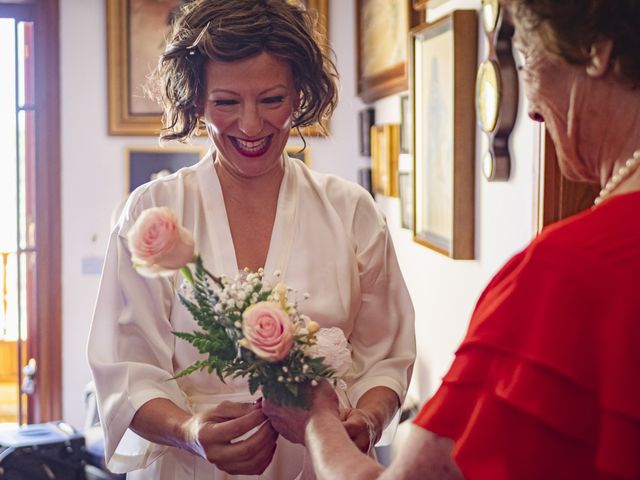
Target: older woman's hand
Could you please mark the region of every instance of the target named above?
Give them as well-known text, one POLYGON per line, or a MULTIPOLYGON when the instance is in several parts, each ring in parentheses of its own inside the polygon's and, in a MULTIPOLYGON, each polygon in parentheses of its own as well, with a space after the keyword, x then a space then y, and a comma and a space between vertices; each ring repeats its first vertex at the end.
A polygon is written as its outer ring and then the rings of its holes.
POLYGON ((309 409, 295 407, 281 406, 273 403, 265 399, 262 404, 262 410, 276 430, 285 438, 294 443, 305 444, 305 428, 312 416, 322 412, 330 412, 339 418, 338 403, 338 399, 331 385, 326 381, 321 381, 318 386, 310 388, 307 395, 307 400, 309 403, 309 409))
POLYGON ((186 449, 204 458, 229 474, 239 474, 254 475, 261 474, 271 462, 276 448, 277 433, 266 418, 259 406, 245 403, 224 402, 192 417, 184 426, 188 442, 186 449), (234 440, 247 434, 257 428, 254 434, 237 441, 234 440))
POLYGON ((368 454, 380 438, 381 431, 381 427, 376 425, 374 418, 363 409, 353 408, 340 409, 340 419, 350 438, 363 453, 368 454))

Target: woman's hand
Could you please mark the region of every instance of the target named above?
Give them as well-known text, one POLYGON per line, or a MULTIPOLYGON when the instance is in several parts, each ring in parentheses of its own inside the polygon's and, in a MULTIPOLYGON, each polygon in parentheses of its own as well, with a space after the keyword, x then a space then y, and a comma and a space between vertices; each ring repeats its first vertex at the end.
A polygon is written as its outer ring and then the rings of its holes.
POLYGON ((376 424, 372 416, 362 409, 353 408, 340 409, 340 419, 350 438, 363 453, 368 454, 378 441, 381 434, 382 428, 376 424))
POLYGON ((304 409, 296 407, 281 406, 273 403, 267 400, 263 400, 263 411, 275 429, 285 438, 294 443, 305 444, 305 428, 311 417, 323 412, 328 412, 338 417, 338 400, 334 390, 327 381, 323 381, 317 386, 309 388, 306 398, 309 404, 309 409, 304 409))
POLYGON ((269 465, 273 457, 276 447, 276 440, 278 435, 263 413, 259 405, 245 403, 224 402, 192 417, 183 426, 187 442, 184 448, 204 458, 229 474, 241 474, 252 475, 261 474, 269 465), (258 427, 257 431, 250 436, 241 440, 233 441, 258 427))

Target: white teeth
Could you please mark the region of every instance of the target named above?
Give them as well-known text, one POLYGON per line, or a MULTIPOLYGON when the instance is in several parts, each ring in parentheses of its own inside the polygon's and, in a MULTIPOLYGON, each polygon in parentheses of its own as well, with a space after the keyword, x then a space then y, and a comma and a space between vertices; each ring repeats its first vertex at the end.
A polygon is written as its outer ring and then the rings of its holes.
POLYGON ((255 141, 248 141, 237 138, 236 139, 237 142, 242 149, 249 151, 257 151, 265 147, 267 142, 267 137, 263 137, 262 139, 255 141))

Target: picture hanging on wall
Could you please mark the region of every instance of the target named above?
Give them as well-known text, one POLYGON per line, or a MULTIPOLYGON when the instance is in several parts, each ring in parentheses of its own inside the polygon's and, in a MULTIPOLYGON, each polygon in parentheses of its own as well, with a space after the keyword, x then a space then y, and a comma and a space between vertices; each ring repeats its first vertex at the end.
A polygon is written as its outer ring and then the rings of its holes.
POLYGON ((371 107, 361 110, 359 113, 358 119, 359 135, 359 153, 363 156, 371 156, 371 129, 375 123, 375 109, 371 107))
POLYGON ((419 23, 419 14, 412 9, 410 0, 356 0, 357 93, 365 103, 370 103, 382 98, 408 89, 408 34, 411 27, 419 23))
MULTIPOLYGON (((155 67, 165 47, 165 41, 170 31, 170 23, 184 0, 106 0, 106 11, 108 74, 108 131, 110 135, 157 136, 162 127, 160 106, 145 95, 144 87, 147 77, 155 67)), ((329 28, 328 22, 329 14, 328 0, 301 0, 307 9, 316 11, 318 20, 317 32, 325 39, 322 43, 323 48, 327 49, 329 28)), ((323 134, 319 128, 312 126, 300 129, 305 136, 318 136, 323 134)), ((290 134, 297 135, 295 128, 290 134)), ((328 130, 329 124, 324 127, 328 130)))
POLYGON ((411 144, 413 139, 412 116, 412 112, 409 95, 402 95, 400 98, 400 110, 401 114, 400 133, 400 153, 410 153, 411 149, 411 144))
POLYGON ((468 80, 475 77, 477 49, 477 16, 474 10, 458 10, 434 23, 423 25, 411 33, 412 79, 412 98, 415 115, 414 188, 414 213, 413 232, 415 241, 454 259, 474 259, 474 193, 475 129, 474 84, 468 80))
POLYGON ((205 155, 205 149, 197 147, 186 147, 173 147, 169 148, 159 147, 135 147, 127 149, 126 162, 126 189, 127 193, 131 192, 141 185, 150 181, 173 173, 182 168, 196 164, 205 155))
POLYGON ((307 167, 311 167, 311 156, 310 147, 307 145, 303 150, 301 146, 295 145, 288 145, 284 148, 287 154, 290 158, 295 158, 303 162, 307 167))
POLYGON ((412 171, 401 171, 398 172, 398 191, 400 202, 400 213, 401 227, 407 229, 411 230, 413 222, 413 188, 412 171))
POLYGON ((372 127, 371 131, 372 153, 371 151, 372 165, 372 184, 374 193, 392 197, 398 197, 398 175, 399 135, 399 124, 386 124, 372 127))

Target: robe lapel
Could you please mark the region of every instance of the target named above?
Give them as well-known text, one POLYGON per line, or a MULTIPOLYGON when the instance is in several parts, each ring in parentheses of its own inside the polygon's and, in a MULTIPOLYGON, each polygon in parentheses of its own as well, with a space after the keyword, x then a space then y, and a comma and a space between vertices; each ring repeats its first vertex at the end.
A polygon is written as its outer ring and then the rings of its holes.
POLYGON ((272 276, 277 271, 281 272, 280 280, 285 278, 291 250, 296 230, 299 199, 298 197, 299 177, 297 170, 298 166, 285 153, 283 153, 285 170, 280 189, 277 205, 277 209, 267 257, 265 264, 265 279, 274 285, 279 280, 272 276))

